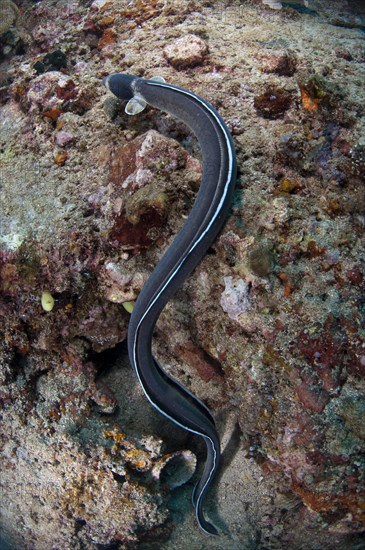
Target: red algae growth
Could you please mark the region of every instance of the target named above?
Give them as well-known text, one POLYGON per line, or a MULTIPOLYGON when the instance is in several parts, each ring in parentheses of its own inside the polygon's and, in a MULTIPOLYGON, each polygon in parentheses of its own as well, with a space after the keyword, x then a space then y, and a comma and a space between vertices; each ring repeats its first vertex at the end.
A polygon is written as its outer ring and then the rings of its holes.
POLYGON ((358 0, 264 2, 257 0, 199 2, 194 0, 34 2, 30 0, 0 0, 0 402, 0 492, 0 546, 8 549, 101 548, 260 550, 359 549, 365 532, 364 394, 365 356, 364 326, 365 136, 364 130, 365 6, 358 0), (215 415, 223 446, 223 466, 207 502, 207 515, 223 534, 208 541, 196 528, 190 502, 196 457, 199 465, 204 457, 200 444, 151 410, 129 369, 125 346, 130 307, 192 207, 201 176, 199 144, 183 124, 151 108, 131 118, 101 84, 102 78, 113 72, 125 72, 146 77, 163 76, 167 82, 198 93, 217 108, 234 136, 239 175, 230 217, 212 248, 160 317, 154 339, 154 353, 167 371, 207 404, 215 415))

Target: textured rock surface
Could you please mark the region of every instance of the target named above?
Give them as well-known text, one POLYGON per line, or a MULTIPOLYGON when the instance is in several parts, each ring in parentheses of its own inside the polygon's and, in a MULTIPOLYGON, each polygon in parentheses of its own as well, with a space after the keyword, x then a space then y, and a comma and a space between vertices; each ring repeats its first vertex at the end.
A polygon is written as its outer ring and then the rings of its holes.
POLYGON ((18 3, 27 40, 26 50, 1 60, 0 289, 1 523, 2 543, 18 549, 83 548, 202 549, 361 549, 365 521, 364 454, 364 181, 365 177, 364 90, 364 15, 360 2, 284 2, 281 10, 271 10, 261 2, 125 1, 118 2, 70 3, 18 3), (202 95, 218 109, 233 133, 240 176, 227 225, 199 267, 165 309, 156 328, 155 351, 162 365, 213 409, 225 447, 221 473, 207 506, 210 517, 227 534, 209 541, 198 532, 191 509, 192 482, 173 491, 155 473, 169 454, 189 447, 203 460, 201 444, 150 409, 127 366, 124 345, 129 318, 122 303, 133 301, 188 214, 200 181, 199 147, 184 125, 151 108, 136 117, 126 117, 121 106, 101 87, 101 77, 116 70, 149 76, 162 75, 167 81, 202 95), (48 312, 41 305, 42 294, 55 301, 48 312))
POLYGON ((208 48, 205 42, 200 38, 192 34, 188 34, 188 35, 181 37, 171 44, 167 45, 164 50, 165 57, 173 67, 180 69, 194 66, 202 63, 208 52, 208 48))

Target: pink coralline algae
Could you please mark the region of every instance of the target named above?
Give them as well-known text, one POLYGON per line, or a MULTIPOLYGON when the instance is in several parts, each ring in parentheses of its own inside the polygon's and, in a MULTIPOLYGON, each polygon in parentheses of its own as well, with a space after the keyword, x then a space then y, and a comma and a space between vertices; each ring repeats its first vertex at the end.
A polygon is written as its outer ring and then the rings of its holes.
POLYGON ((56 133, 56 142, 60 147, 64 147, 75 141, 75 136, 74 136, 68 132, 62 131, 56 133))
POLYGON ((249 293, 250 289, 250 285, 241 279, 235 280, 229 276, 224 278, 224 280, 226 287, 221 296, 220 303, 222 308, 232 320, 237 320, 241 314, 250 309, 249 293))
POLYGON ((340 323, 333 318, 329 317, 326 321, 324 327, 316 326, 311 327, 311 331, 305 330, 298 336, 297 349, 299 352, 306 356, 316 374, 321 382, 321 385, 326 392, 338 392, 346 378, 345 366, 348 355, 348 346, 347 337, 342 328, 340 323))
POLYGON ((70 144, 75 140, 75 136, 65 131, 61 131, 56 134, 56 142, 58 146, 64 147, 70 144))
POLYGON ((63 111, 69 111, 81 114, 90 109, 92 105, 92 93, 81 86, 79 86, 69 77, 58 71, 50 71, 35 77, 26 92, 26 97, 31 113, 50 111, 54 109, 59 109, 63 111))
POLYGON ((27 98, 30 104, 32 110, 38 110, 42 109, 47 110, 62 106, 62 102, 56 93, 56 87, 67 80, 67 77, 56 71, 52 71, 39 76, 33 80, 27 92, 27 98))
POLYGON ((187 153, 176 141, 166 138, 154 131, 150 130, 122 147, 113 151, 111 155, 110 180, 113 186, 114 210, 114 224, 111 234, 111 238, 123 246, 128 245, 128 249, 140 250, 147 247, 163 238, 165 230, 163 226, 171 207, 171 200, 174 192, 168 184, 172 178, 181 178, 180 170, 186 167, 187 179, 189 179, 189 157, 187 153))

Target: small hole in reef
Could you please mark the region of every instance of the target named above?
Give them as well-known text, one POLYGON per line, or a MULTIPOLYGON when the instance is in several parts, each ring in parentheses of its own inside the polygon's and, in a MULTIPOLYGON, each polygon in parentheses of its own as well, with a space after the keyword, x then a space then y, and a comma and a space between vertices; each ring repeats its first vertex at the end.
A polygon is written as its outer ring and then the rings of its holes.
POLYGON ((112 473, 113 477, 116 481, 120 483, 124 483, 126 481, 126 477, 123 475, 113 472, 112 473))
POLYGON ((127 347, 127 342, 126 340, 117 344, 112 348, 110 348, 99 353, 93 351, 88 358, 93 362, 96 367, 98 372, 98 376, 105 375, 110 369, 114 367, 115 363, 122 357, 128 354, 127 347))

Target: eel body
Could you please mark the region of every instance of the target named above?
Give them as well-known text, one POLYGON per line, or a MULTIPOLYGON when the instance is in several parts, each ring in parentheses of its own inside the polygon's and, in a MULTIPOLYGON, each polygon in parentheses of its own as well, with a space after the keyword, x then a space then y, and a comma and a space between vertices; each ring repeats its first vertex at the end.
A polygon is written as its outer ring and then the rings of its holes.
POLYGON ((147 104, 173 115, 187 125, 195 133, 202 151, 202 182, 193 207, 184 225, 167 251, 155 268, 138 297, 131 316, 128 332, 128 349, 131 365, 148 400, 162 415, 183 428, 204 438, 208 450, 203 473, 193 492, 193 503, 199 527, 208 534, 218 534, 217 529, 205 519, 203 512, 203 500, 219 466, 220 454, 220 442, 213 417, 206 405, 164 371, 153 356, 151 351, 153 333, 156 322, 164 306, 203 257, 224 223, 229 209, 236 178, 236 166, 234 146, 229 131, 217 111, 206 101, 193 93, 158 80, 149 80, 126 74, 113 73, 102 81, 117 98, 142 106, 131 114, 140 110, 147 104))

